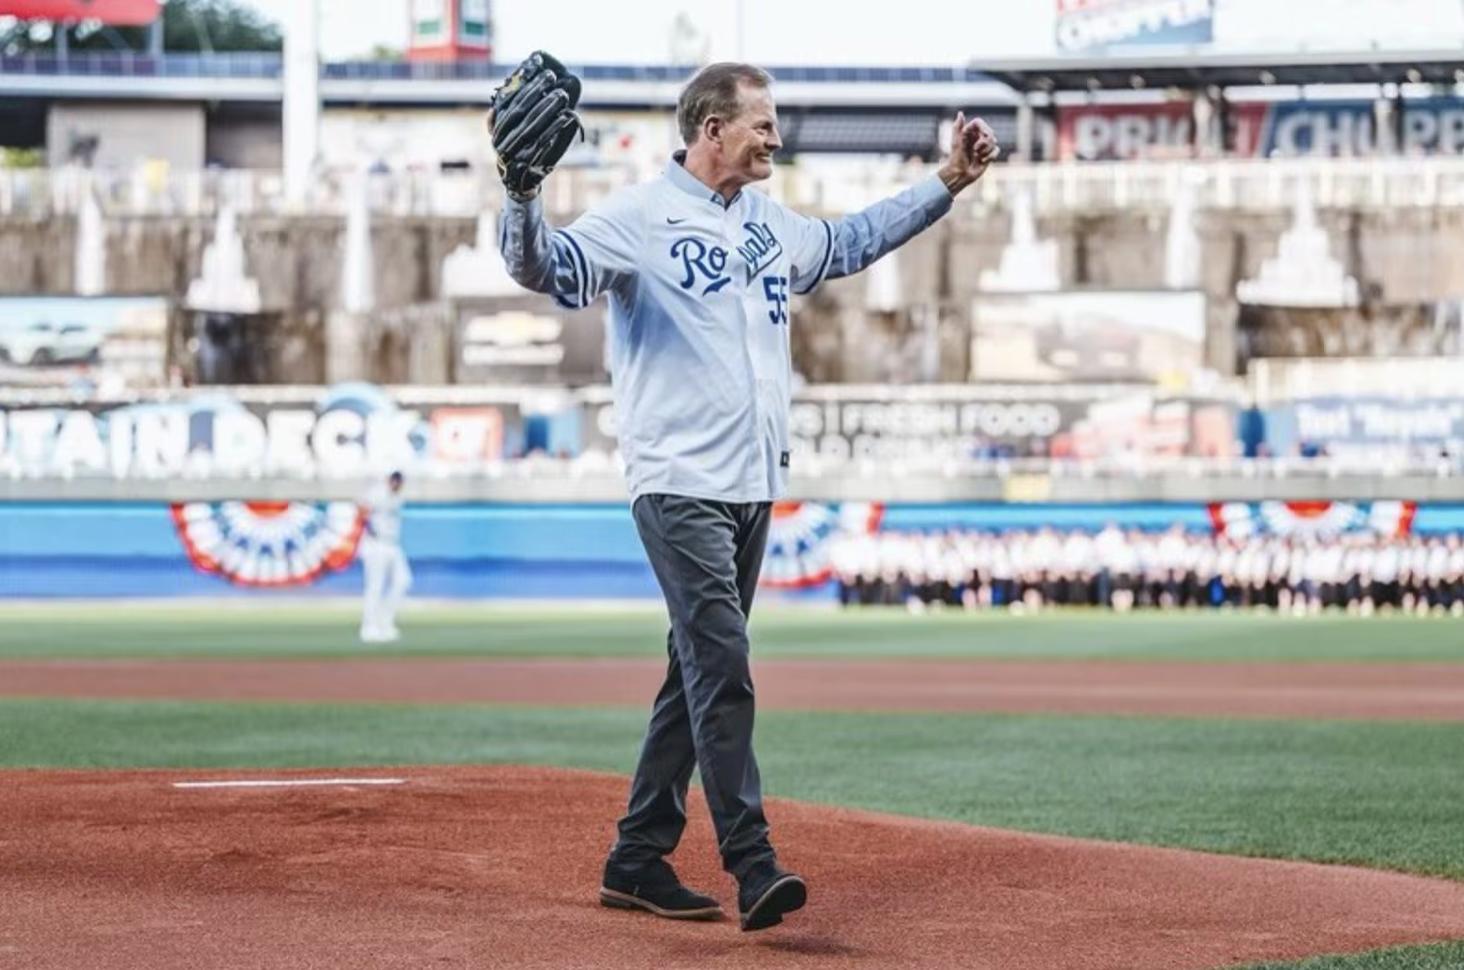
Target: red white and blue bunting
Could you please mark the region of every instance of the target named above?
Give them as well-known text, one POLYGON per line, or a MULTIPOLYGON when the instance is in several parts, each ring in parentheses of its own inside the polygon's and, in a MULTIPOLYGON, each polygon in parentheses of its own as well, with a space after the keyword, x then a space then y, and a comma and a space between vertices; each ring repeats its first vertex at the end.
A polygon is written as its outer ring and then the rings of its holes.
POLYGON ((782 502, 774 504, 767 548, 761 575, 761 585, 771 588, 794 589, 820 586, 832 577, 830 555, 833 539, 842 534, 871 534, 878 529, 884 510, 883 504, 862 502, 837 504, 806 502, 782 502))
POLYGON ((236 585, 255 587, 307 586, 326 572, 345 569, 355 557, 365 522, 359 508, 352 502, 263 502, 225 501, 173 504, 172 517, 189 558, 199 570, 224 577, 236 585))
POLYGON ((1313 538, 1334 536, 1350 532, 1368 532, 1381 536, 1396 537, 1410 534, 1418 503, 1406 501, 1380 501, 1368 502, 1316 501, 1298 502, 1265 501, 1256 503, 1210 503, 1209 512, 1215 534, 1242 539, 1257 534, 1268 534, 1296 538, 1313 538))

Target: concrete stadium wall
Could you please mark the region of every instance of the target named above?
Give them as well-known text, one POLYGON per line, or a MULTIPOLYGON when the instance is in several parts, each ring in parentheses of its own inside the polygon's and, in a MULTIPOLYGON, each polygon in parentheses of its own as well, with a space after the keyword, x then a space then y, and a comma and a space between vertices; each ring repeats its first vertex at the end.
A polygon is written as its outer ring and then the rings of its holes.
MULTIPOLYGON (((626 506, 507 507, 450 505, 409 507, 404 521, 404 544, 415 573, 414 595, 434 597, 643 597, 656 595, 654 580, 640 553, 626 506)), ((0 598, 224 596, 258 594, 258 589, 204 570, 191 558, 172 507, 159 503, 19 503, 0 507, 0 598)), ((352 541, 349 566, 282 588, 307 595, 349 595, 361 591, 361 576, 352 541)), ((234 533, 230 540, 242 545, 252 540, 247 529, 234 533)))
MULTIPOLYGON (((306 218, 263 217, 241 220, 248 271, 260 284, 262 304, 275 322, 265 365, 270 383, 322 383, 328 375, 327 319, 341 305, 345 219, 319 216, 306 218)), ((132 217, 105 222, 108 292, 114 295, 164 295, 180 306, 191 281, 199 274, 203 252, 214 236, 212 220, 171 217, 132 217)), ((401 309, 427 302, 441 295, 441 263, 457 247, 474 240, 475 220, 378 216, 373 223, 373 280, 379 307, 401 309)), ((0 219, 0 294, 69 294, 75 291, 75 220, 0 219)), ((450 341, 443 337, 441 361, 419 363, 407 374, 400 366, 400 351, 388 329, 365 322, 351 329, 348 358, 365 362, 360 377, 385 382, 441 383, 451 375, 450 341)), ((170 348, 175 361, 189 362, 187 314, 175 313, 170 348)))
MULTIPOLYGON (((331 568, 322 565, 329 543, 311 543, 329 514, 324 503, 260 506, 252 514, 211 503, 185 508, 156 502, 78 503, 37 501, 0 504, 0 598, 131 597, 205 597, 257 595, 260 589, 249 582, 270 581, 273 591, 307 596, 356 595, 362 586, 354 539, 346 529, 328 538, 341 553, 331 568), (268 539, 295 528, 289 554, 268 539)), ((625 504, 516 504, 452 503, 407 505, 403 526, 404 547, 415 573, 414 596, 439 598, 653 598, 659 594, 625 504)), ((1044 526, 1095 531, 1109 524, 1157 531, 1177 524, 1192 532, 1212 532, 1215 512, 1203 504, 1032 505, 989 503, 904 504, 840 510, 837 506, 802 503, 780 508, 772 528, 764 577, 779 580, 789 595, 819 598, 834 594, 824 572, 827 544, 840 530, 1033 529, 1044 526)), ((1410 508, 1412 531, 1425 534, 1464 532, 1464 503, 1410 508)), ((1352 509, 1359 523, 1367 521, 1368 507, 1352 509)))
MULTIPOLYGON (((938 307, 935 372, 913 338, 921 326, 906 313, 872 314, 865 310, 867 276, 834 281, 796 308, 802 324, 791 329, 796 367, 812 382, 963 381, 969 377, 969 311, 979 297, 980 272, 995 267, 1012 230, 1008 213, 972 202, 900 251, 898 262, 904 305, 938 307)), ((1451 256, 1464 249, 1464 209, 1324 210, 1320 215, 1333 252, 1373 298, 1391 306, 1449 299, 1464 293, 1464 263, 1451 256)), ((265 309, 278 313, 284 332, 315 330, 341 303, 344 219, 332 217, 241 217, 248 272, 260 282, 265 309)), ((1038 235, 1058 240, 1063 286, 1137 289, 1163 287, 1166 209, 1137 206, 1039 219, 1038 235)), ((1202 288, 1208 296, 1207 364, 1224 373, 1234 372, 1237 358, 1237 282, 1255 276, 1291 220, 1290 212, 1229 210, 1197 213, 1197 227, 1202 243, 1202 288)), ((213 234, 209 220, 159 216, 109 219, 106 224, 108 290, 118 294, 164 294, 180 302, 213 234)), ((372 219, 376 301, 383 312, 441 299, 441 265, 448 252, 474 239, 475 223, 468 218, 378 215, 372 219)), ((0 218, 0 294, 66 294, 74 291, 75 220, 0 218)), ((356 347, 342 358, 365 361, 363 373, 332 377, 392 381, 400 376, 375 371, 372 351, 356 347)), ((295 368, 269 375, 275 382, 321 380, 295 368)), ((375 338, 363 329, 350 337, 365 345, 375 338)), ((562 211, 551 218, 561 224, 575 215, 562 211)))
MULTIPOLYGON (((1454 475, 1333 474, 1325 467, 1309 470, 1295 466, 1284 475, 1270 472, 1158 470, 1144 474, 1116 471, 1101 476, 1028 474, 943 476, 927 474, 892 477, 856 472, 830 472, 814 477, 794 475, 790 482, 790 500, 821 503, 870 502, 937 507, 1026 503, 1035 508, 1126 505, 1177 506, 1222 502, 1363 502, 1407 498, 1415 501, 1447 506, 1464 500, 1464 483, 1454 475)), ((220 502, 246 496, 259 501, 292 502, 351 500, 371 483, 357 478, 308 479, 281 477, 158 478, 60 477, 0 478, 0 505, 51 500, 76 504, 146 502, 220 502)), ((549 465, 525 465, 520 473, 501 477, 410 477, 408 500, 437 505, 480 503, 500 505, 558 503, 583 504, 625 504, 628 500, 624 479, 618 472, 577 474, 549 465)))
MULTIPOLYGON (((314 313, 340 308, 344 218, 316 216, 299 218, 261 217, 240 220, 248 273, 260 283, 263 308, 288 314, 314 313)), ((200 272, 203 250, 213 237, 213 220, 175 217, 131 217, 106 220, 106 277, 110 294, 165 294, 181 302, 189 284, 200 272)), ((470 219, 377 216, 373 221, 374 285, 380 307, 401 307, 429 300, 440 294, 442 260, 457 246, 473 241, 476 223, 470 219)), ((52 220, 42 223, 13 218, 0 220, 0 294, 42 295, 74 293, 75 219, 52 220)))

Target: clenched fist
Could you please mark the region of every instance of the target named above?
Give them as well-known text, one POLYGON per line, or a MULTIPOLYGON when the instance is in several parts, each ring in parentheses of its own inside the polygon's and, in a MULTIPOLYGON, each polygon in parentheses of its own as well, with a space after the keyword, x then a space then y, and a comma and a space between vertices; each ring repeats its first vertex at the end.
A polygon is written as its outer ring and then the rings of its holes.
POLYGON ((1000 146, 992 129, 984 120, 976 117, 967 122, 963 112, 958 112, 952 130, 951 148, 939 171, 940 177, 953 196, 979 179, 993 160, 1000 154, 1000 146))

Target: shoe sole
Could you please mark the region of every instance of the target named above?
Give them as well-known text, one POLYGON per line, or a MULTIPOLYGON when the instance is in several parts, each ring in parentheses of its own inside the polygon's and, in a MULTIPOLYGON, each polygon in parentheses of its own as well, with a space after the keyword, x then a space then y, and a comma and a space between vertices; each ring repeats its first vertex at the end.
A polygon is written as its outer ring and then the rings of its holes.
POLYGON ((784 914, 803 908, 807 899, 807 886, 799 876, 789 875, 780 879, 770 886, 746 913, 741 915, 741 927, 743 931, 753 931, 767 928, 781 924, 784 914))
POLYGON ((723 912, 720 906, 715 906, 683 910, 668 910, 636 896, 602 887, 600 891, 600 900, 602 905, 611 908, 630 910, 642 910, 663 918, 684 920, 707 921, 722 918, 723 912))

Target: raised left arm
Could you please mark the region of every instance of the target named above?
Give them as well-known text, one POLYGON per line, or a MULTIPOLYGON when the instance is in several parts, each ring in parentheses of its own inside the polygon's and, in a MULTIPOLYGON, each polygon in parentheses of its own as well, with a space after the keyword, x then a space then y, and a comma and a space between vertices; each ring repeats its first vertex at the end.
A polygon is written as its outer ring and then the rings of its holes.
POLYGON ((832 252, 826 278, 839 278, 857 273, 904 244, 944 216, 951 208, 952 196, 941 179, 933 175, 896 195, 878 202, 859 212, 831 222, 832 252))

